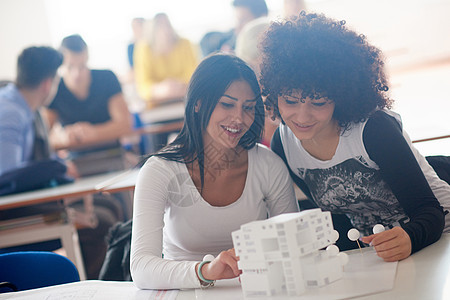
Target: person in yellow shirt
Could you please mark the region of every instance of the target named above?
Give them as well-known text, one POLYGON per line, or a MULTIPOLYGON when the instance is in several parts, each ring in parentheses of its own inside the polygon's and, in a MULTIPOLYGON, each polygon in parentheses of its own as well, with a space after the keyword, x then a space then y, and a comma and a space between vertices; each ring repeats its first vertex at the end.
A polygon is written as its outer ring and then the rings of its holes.
POLYGON ((195 49, 189 40, 182 38, 176 33, 171 24, 167 15, 163 13, 159 13, 151 20, 146 22, 145 29, 145 38, 139 42, 135 47, 134 57, 135 67, 134 65, 136 83, 139 96, 145 100, 147 104, 147 108, 152 108, 166 102, 184 98, 189 80, 198 63, 198 57, 195 49))

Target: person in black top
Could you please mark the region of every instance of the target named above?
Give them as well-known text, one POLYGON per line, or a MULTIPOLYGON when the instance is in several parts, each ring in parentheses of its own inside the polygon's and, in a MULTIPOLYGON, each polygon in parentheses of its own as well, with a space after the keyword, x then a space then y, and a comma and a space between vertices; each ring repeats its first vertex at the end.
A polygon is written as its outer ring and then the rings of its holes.
POLYGON ((47 117, 51 128, 58 120, 64 128, 64 136, 50 136, 52 147, 57 148, 81 148, 89 146, 114 142, 123 135, 130 132, 132 124, 132 120, 122 93, 120 84, 114 73, 108 70, 92 70, 87 67, 88 53, 86 42, 78 35, 72 35, 63 39, 61 46, 61 51, 64 57, 62 68, 62 79, 59 85, 57 94, 48 108, 47 117))
POLYGON ((92 70, 88 68, 88 50, 86 44, 80 35, 72 35, 63 39, 61 46, 61 51, 64 57, 62 68, 62 79, 59 84, 57 93, 45 113, 50 129, 50 144, 55 149, 71 149, 71 158, 77 166, 81 176, 123 169, 121 149, 119 138, 131 132, 132 126, 132 119, 123 95, 120 83, 114 73, 109 70, 92 70), (110 162, 100 163, 103 155, 110 155, 110 162), (59 131, 55 125, 59 122, 62 126, 59 131))
MULTIPOLYGON (((0 194, 18 192, 47 187, 70 181, 69 176, 75 176, 75 169, 71 164, 66 162, 66 166, 56 159, 56 154, 50 150, 46 123, 41 119, 39 110, 51 100, 55 94, 59 78, 55 76, 58 68, 63 61, 63 56, 56 50, 49 47, 29 47, 22 52, 18 59, 17 81, 0 90, 0 143, 0 174, 6 176, 0 176, 0 194)), ((88 279, 97 279, 106 251, 106 245, 104 239, 110 227, 122 219, 122 210, 119 203, 112 197, 107 195, 95 195, 93 213, 90 218, 98 221, 96 227, 82 226, 77 230, 88 279)), ((0 220, 6 220, 36 216, 44 216, 43 219, 50 217, 63 222, 67 217, 66 207, 61 200, 48 203, 42 203, 0 211, 0 220)), ((60 240, 52 240, 27 244, 1 249, 0 252, 29 251, 54 251, 62 247, 60 240)), ((76 201, 69 204, 70 209, 85 210, 85 203, 81 201, 76 201)))
MULTIPOLYGON (((68 150, 67 160, 74 164, 78 176, 83 177, 91 175, 123 170, 128 167, 127 155, 120 142, 119 138, 132 131, 132 119, 123 95, 120 83, 114 73, 109 70, 91 70, 88 66, 88 48, 81 36, 75 34, 65 37, 61 44, 60 51, 63 55, 63 63, 61 67, 62 77, 55 97, 45 111, 44 115, 50 128, 49 141, 52 148, 56 150, 68 150)), ((106 245, 104 239, 110 227, 118 221, 128 219, 131 215, 132 200, 128 193, 117 193, 112 196, 107 196, 100 194, 94 195, 93 208, 100 224, 95 228, 83 228, 84 234, 80 233, 83 255, 86 262, 87 275, 89 279, 97 279, 106 251, 106 245), (111 214, 117 210, 116 216, 111 214), (111 209, 110 204, 115 205, 111 209)))
MULTIPOLYGON (((412 145, 402 126, 399 116, 390 110, 393 101, 387 95, 387 82, 383 68, 384 63, 381 52, 366 41, 365 37, 345 28, 345 21, 337 21, 318 14, 302 14, 287 21, 274 22, 270 27, 262 43, 261 85, 267 98, 266 105, 282 123, 272 139, 272 149, 284 159, 294 180, 316 206, 331 211, 334 215, 347 217, 351 224, 346 225, 358 229, 363 236, 361 241, 374 246, 379 256, 386 261, 400 260, 438 240, 445 226, 445 231, 449 231, 450 186, 439 178, 425 159, 412 145), (382 224, 386 231, 372 235, 372 227, 377 224, 382 224)), ((334 226, 340 229, 341 240, 346 238, 348 227, 343 230, 339 221, 334 226)))

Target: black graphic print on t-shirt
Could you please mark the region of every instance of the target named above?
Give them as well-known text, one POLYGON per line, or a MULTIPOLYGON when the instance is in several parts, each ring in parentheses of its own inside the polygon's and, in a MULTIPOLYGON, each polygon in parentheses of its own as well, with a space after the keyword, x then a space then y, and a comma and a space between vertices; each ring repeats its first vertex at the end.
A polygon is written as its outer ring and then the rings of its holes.
POLYGON ((388 227, 398 226, 409 220, 392 191, 382 178, 377 170, 367 167, 364 159, 349 159, 335 166, 325 169, 297 169, 297 175, 304 180, 308 186, 315 201, 322 210, 331 211, 348 215, 354 227, 358 229, 362 234, 367 235, 372 234, 372 227, 376 224, 381 224, 388 227))

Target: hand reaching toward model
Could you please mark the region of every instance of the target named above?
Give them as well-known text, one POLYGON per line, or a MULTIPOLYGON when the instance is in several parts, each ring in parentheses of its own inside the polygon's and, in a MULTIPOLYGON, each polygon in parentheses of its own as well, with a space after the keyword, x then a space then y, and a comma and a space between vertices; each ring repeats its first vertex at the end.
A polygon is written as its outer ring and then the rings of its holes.
POLYGON ((237 263, 239 259, 235 253, 234 248, 233 248, 226 251, 222 251, 216 258, 209 263, 203 265, 200 271, 204 278, 208 280, 215 280, 235 278, 241 274, 241 270, 238 269, 237 263))
POLYGON ((384 259, 384 261, 390 262, 397 261, 404 259, 410 256, 412 249, 411 241, 409 236, 403 228, 399 227, 394 227, 394 228, 379 233, 364 237, 361 239, 363 243, 370 244, 374 247, 376 251, 378 256, 384 259))

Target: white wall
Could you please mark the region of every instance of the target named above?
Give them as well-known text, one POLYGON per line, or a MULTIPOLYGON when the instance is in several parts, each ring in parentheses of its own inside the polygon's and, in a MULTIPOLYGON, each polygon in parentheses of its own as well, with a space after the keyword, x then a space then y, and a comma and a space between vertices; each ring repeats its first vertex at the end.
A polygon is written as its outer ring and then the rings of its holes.
POLYGON ((48 24, 48 20, 44 4, 45 0, 0 0, 0 67, 0 81, 5 79, 12 80, 15 78, 16 70, 16 63, 18 54, 25 48, 32 45, 47 45, 52 46, 52 40, 48 24))
MULTIPOLYGON (((15 72, 15 61, 19 52, 26 46, 37 44, 47 44, 57 47, 64 36, 75 33, 81 34, 90 47, 90 62, 92 68, 109 68, 120 75, 127 72, 126 45, 131 36, 130 20, 134 17, 150 18, 157 12, 166 12, 181 35, 187 37, 195 43, 209 30, 225 30, 233 26, 234 18, 230 0, 50 0, 0 0, 0 79, 13 79, 15 72)), ((317 12, 321 12, 338 19, 346 19, 348 26, 366 35, 372 43, 380 47, 388 57, 388 66, 397 69, 413 64, 449 56, 450 48, 448 13, 450 6, 450 0, 306 0, 307 10, 317 12)), ((276 19, 282 12, 282 0, 266 0, 272 17, 276 19)))
POLYGON ((328 16, 340 20, 346 20, 346 26, 366 36, 368 41, 381 49, 387 57, 387 65, 390 70, 395 71, 426 62, 450 58, 450 23, 449 19, 450 5, 450 0, 309 0, 307 6, 310 11, 324 13, 328 16))
MULTIPOLYGON (((46 44, 57 47, 64 36, 77 33, 83 36, 89 47, 91 68, 110 68, 119 76, 127 71, 126 46, 132 35, 131 30, 131 20, 135 17, 152 18, 157 12, 167 12, 176 30, 183 36, 197 43, 205 32, 212 30, 227 30, 233 26, 234 18, 231 4, 232 0, 0 0, 0 40, 2 44, 0 48, 0 79, 13 79, 15 72, 15 63, 17 56, 24 47, 37 44, 46 44)), ((282 0, 266 0, 269 8, 274 15, 278 15, 282 8, 282 0)))

